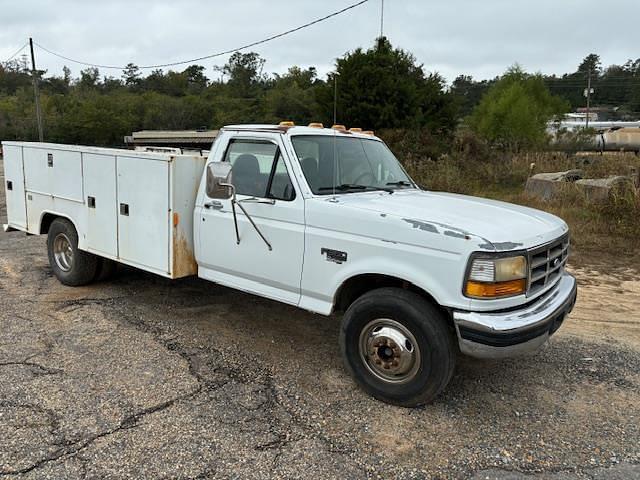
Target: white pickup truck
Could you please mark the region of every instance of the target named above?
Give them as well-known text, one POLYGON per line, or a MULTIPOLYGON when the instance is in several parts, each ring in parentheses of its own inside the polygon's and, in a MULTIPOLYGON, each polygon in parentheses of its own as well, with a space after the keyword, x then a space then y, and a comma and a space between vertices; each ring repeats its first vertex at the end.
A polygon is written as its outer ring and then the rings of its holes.
POLYGON ((83 285, 110 274, 118 262, 171 278, 195 276, 325 315, 344 311, 339 341, 347 369, 366 392, 395 405, 412 406, 429 402, 445 388, 453 373, 457 352, 480 358, 497 358, 535 351, 555 332, 575 305, 576 281, 565 269, 569 248, 568 226, 561 219, 541 211, 490 200, 420 189, 381 140, 370 133, 338 126, 327 129, 316 123, 304 128, 285 123, 278 125, 241 125, 224 127, 206 157, 39 143, 3 142, 8 220, 5 231, 20 230, 35 235, 48 234, 48 259, 57 278, 66 285, 83 285))

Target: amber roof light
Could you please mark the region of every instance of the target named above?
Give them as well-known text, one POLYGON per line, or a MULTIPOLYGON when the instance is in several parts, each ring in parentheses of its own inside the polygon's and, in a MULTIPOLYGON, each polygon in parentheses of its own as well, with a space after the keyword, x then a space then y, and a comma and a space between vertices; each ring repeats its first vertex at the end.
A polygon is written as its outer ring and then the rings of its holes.
POLYGON ((312 122, 308 124, 308 127, 315 128, 324 128, 324 125, 322 123, 318 122, 312 122))
POLYGON ((284 127, 291 127, 295 126, 295 123, 292 121, 281 121, 279 124, 279 126, 284 127))
POLYGON ((336 124, 331 127, 331 128, 335 130, 344 131, 346 131, 346 127, 344 125, 338 124, 336 124))

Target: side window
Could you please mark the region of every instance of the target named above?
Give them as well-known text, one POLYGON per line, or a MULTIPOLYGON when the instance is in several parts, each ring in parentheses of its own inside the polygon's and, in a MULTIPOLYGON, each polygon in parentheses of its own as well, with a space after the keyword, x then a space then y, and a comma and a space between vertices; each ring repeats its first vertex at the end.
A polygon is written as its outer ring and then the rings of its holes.
POLYGON ((232 164, 232 180, 238 195, 244 195, 262 198, 269 198, 285 200, 292 200, 295 196, 285 165, 277 145, 267 141, 253 140, 232 140, 227 149, 224 160, 232 164))
POLYGON ((269 178, 274 158, 278 149, 276 145, 270 142, 266 142, 243 140, 232 140, 227 149, 224 161, 229 161, 232 165, 232 178, 237 194, 259 197, 265 197, 269 178))
POLYGON ((288 201, 295 199, 295 192, 285 165, 282 155, 279 152, 273 169, 273 174, 269 191, 268 198, 270 198, 288 201))

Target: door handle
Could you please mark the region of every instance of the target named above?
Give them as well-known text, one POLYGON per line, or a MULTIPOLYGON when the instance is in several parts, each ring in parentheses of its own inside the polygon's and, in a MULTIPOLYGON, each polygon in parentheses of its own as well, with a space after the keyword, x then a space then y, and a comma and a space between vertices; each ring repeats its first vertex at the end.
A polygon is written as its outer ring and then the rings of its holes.
POLYGON ((220 210, 224 207, 223 206, 222 202, 218 201, 211 201, 205 203, 204 206, 205 209, 211 209, 220 210))

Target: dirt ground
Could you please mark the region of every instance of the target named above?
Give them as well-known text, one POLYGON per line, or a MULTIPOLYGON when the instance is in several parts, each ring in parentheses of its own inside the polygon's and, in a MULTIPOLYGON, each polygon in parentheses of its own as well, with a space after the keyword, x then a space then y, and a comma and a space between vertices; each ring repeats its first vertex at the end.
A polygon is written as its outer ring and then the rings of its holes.
MULTIPOLYGON (((170 281, 131 269, 123 269, 113 281, 80 288, 63 287, 53 276, 47 261, 44 238, 0 232, 0 477, 13 478, 369 478, 574 479, 640 479, 640 279, 637 271, 624 268, 625 259, 611 268, 572 265, 580 284, 578 306, 544 350, 530 357, 493 362, 461 358, 449 389, 433 404, 420 409, 401 409, 378 402, 360 391, 343 369, 338 347, 339 317, 325 318, 196 279, 170 281)), ((5 220, 4 189, 0 191, 0 223, 5 220)))

